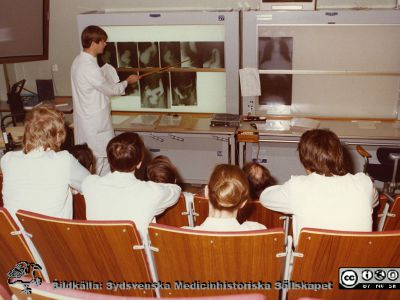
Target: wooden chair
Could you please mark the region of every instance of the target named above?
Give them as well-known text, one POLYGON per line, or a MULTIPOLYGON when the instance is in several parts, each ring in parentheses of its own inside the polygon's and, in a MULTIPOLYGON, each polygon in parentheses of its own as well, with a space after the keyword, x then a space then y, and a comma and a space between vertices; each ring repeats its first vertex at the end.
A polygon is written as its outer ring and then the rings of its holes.
POLYGON ((239 210, 238 215, 238 221, 241 223, 245 221, 253 221, 258 222, 264 225, 269 229, 271 228, 284 227, 284 221, 285 214, 273 211, 266 208, 258 201, 248 201, 245 206, 239 210))
POLYGON ((108 282, 152 282, 149 267, 146 261, 144 248, 140 237, 133 222, 129 221, 85 221, 69 220, 50 217, 26 211, 21 210, 17 212, 17 216, 25 230, 32 235, 32 241, 42 257, 51 281, 91 281, 101 283, 103 288, 91 291, 95 292, 109 294, 131 296, 155 296, 152 289, 119 289, 115 291, 106 288, 108 282))
POLYGON ((373 222, 373 231, 382 231, 382 227, 385 221, 389 205, 389 198, 382 194, 380 194, 378 200, 378 204, 373 210, 372 218, 373 222))
POLYGON ((389 207, 389 209, 386 216, 385 222, 383 226, 383 231, 394 230, 400 230, 400 195, 396 195, 398 196, 395 196, 394 201, 389 207))
POLYGON ((73 195, 73 219, 76 220, 86 220, 86 205, 84 196, 82 194, 78 193, 73 195))
POLYGON ((27 245, 25 240, 20 233, 19 235, 20 229, 19 228, 6 209, 0 207, 0 275, 0 283, 10 294, 12 290, 8 289, 7 278, 7 273, 15 267, 18 262, 22 261, 26 261, 29 263, 34 263, 35 261, 30 250, 27 245))
POLYGON ((285 250, 283 229, 265 230, 242 232, 215 232, 180 229, 158 224, 151 224, 148 229, 152 247, 156 248, 153 253, 154 258, 157 269, 158 279, 163 282, 177 282, 179 286, 174 286, 169 290, 160 290, 161 297, 196 296, 207 296, 225 294, 256 293, 263 293, 270 299, 278 299, 279 291, 273 288, 273 284, 281 278, 284 267, 284 254, 285 250), (271 289, 200 289, 198 284, 210 282, 228 282, 232 283, 237 282, 243 283, 252 281, 256 286, 259 281, 272 283, 271 289), (190 288, 178 288, 181 283, 189 284, 190 288))
POLYGON ((2 194, 3 178, 3 176, 1 172, 0 174, 0 207, 3 207, 4 206, 2 194))
POLYGON ((364 233, 326 230, 304 228, 300 234, 298 246, 294 255, 292 272, 290 280, 297 282, 333 282, 333 289, 321 290, 317 291, 311 290, 292 289, 288 291, 289 300, 296 299, 303 297, 316 297, 324 299, 367 299, 371 300, 394 299, 400 299, 400 290, 361 290, 339 289, 339 268, 344 267, 396 267, 400 266, 400 257, 399 253, 400 245, 400 231, 382 232, 368 232, 364 233))
POLYGON ((185 198, 183 194, 182 193, 177 203, 173 206, 167 209, 160 215, 156 216, 156 219, 157 223, 177 227, 190 226, 190 223, 188 218, 191 218, 191 212, 187 210, 187 208, 185 198))
POLYGON ((194 225, 197 226, 201 225, 208 216, 208 211, 209 207, 208 206, 208 200, 205 196, 200 194, 196 194, 195 196, 194 194, 194 205, 193 203, 194 209, 194 225))

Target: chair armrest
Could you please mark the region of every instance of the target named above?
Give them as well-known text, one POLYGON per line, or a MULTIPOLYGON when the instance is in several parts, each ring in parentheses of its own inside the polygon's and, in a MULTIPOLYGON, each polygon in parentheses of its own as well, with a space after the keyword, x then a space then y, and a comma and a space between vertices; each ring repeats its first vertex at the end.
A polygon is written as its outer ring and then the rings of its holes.
POLYGON ((366 158, 371 158, 371 154, 365 150, 362 146, 358 145, 356 147, 357 152, 363 157, 366 158))

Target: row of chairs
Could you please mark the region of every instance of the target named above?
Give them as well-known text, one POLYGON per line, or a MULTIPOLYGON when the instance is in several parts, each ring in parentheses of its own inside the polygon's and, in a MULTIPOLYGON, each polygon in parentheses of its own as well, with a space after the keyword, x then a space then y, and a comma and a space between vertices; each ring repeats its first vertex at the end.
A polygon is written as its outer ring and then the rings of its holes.
POLYGON ((208 232, 196 231, 155 224, 149 225, 149 241, 142 241, 132 221, 84 221, 60 219, 25 211, 18 211, 17 216, 24 229, 19 229, 5 209, 0 209, 0 273, 5 274, 20 261, 34 262, 34 258, 26 245, 25 239, 31 239, 42 259, 51 282, 69 282, 73 281, 84 284, 103 283, 102 289, 90 291, 116 295, 150 297, 177 297, 210 296, 223 294, 262 293, 269 299, 297 299, 301 297, 316 297, 324 299, 400 299, 400 290, 344 290, 338 288, 338 271, 340 267, 398 267, 400 263, 400 231, 359 233, 311 229, 303 229, 295 252, 291 252, 291 239, 285 247, 285 234, 283 228, 245 232, 208 232), (282 290, 276 289, 275 285, 283 280, 311 283, 321 282, 332 283, 332 289, 320 290, 308 290, 296 289, 282 290), (230 289, 235 282, 238 288, 230 289), (251 289, 244 284, 253 284, 251 289), (290 276, 289 265, 292 269, 290 276))

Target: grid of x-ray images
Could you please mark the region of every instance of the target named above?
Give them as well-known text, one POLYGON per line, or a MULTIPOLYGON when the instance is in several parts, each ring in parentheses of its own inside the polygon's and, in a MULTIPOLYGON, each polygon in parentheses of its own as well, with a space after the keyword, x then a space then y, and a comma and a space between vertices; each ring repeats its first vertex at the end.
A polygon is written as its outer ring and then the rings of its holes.
POLYGON ((141 104, 141 108, 169 108, 172 106, 197 106, 197 72, 203 69, 224 69, 225 65, 224 58, 224 42, 108 42, 102 54, 97 59, 100 66, 108 63, 118 70, 118 74, 121 81, 126 79, 130 74, 144 75, 138 83, 127 87, 125 94, 140 97, 141 104), (152 72, 150 68, 165 68, 164 72, 152 72), (185 72, 173 71, 169 71, 168 67, 176 69, 185 69, 185 72), (128 68, 136 68, 138 72, 126 70, 128 68), (147 73, 151 75, 145 75, 147 73))

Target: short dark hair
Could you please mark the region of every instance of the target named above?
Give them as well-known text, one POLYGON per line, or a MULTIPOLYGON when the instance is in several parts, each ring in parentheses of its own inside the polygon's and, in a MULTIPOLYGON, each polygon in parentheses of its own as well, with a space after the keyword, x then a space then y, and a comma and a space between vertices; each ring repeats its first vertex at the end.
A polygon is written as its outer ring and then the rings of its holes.
POLYGON ((92 43, 93 42, 98 43, 101 41, 107 41, 108 37, 106 32, 101 28, 97 26, 91 25, 86 27, 83 31, 81 35, 81 43, 83 48, 86 49, 90 47, 92 43))
POLYGON ((275 183, 268 169, 262 165, 255 162, 249 162, 243 166, 243 171, 247 177, 249 184, 249 190, 250 196, 253 200, 257 200, 260 196, 261 192, 266 188, 272 185, 275 183))
POLYGON ((148 180, 155 182, 162 183, 176 183, 178 176, 177 168, 173 165, 168 157, 160 155, 151 160, 147 167, 147 176, 148 180))
POLYGON ((69 151, 79 162, 82 166, 86 168, 89 172, 93 174, 95 172, 96 168, 95 169, 96 164, 96 160, 94 155, 92 151, 86 143, 82 144, 80 144, 72 146, 69 151))
POLYGON ((137 133, 131 132, 124 132, 110 140, 107 146, 107 155, 111 170, 111 171, 130 172, 134 171, 143 159, 144 157, 144 144, 142 140, 137 133))
POLYGON ((339 139, 336 134, 329 130, 323 129, 314 129, 305 132, 301 137, 298 147, 299 156, 300 160, 304 167, 306 169, 312 172, 315 172, 321 175, 329 176, 338 175, 345 175, 347 172, 345 165, 344 158, 343 147, 339 139))

